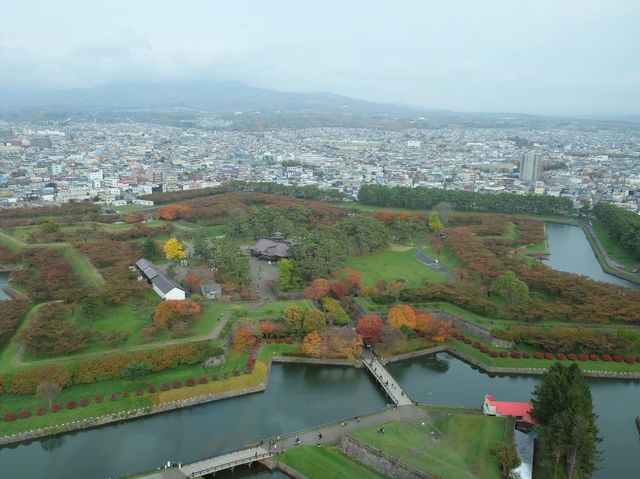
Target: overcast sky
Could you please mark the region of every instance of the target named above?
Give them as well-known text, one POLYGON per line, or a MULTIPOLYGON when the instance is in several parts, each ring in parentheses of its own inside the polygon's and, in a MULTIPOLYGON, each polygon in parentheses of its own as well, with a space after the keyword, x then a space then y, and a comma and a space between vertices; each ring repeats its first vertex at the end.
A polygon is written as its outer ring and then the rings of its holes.
POLYGON ((117 81, 210 80, 238 80, 260 87, 297 91, 327 91, 370 100, 466 111, 505 111, 555 114, 640 113, 640 0, 416 0, 320 1, 294 0, 230 1, 98 0, 6 0, 1 8, 0 49, 0 87, 86 87, 117 81))

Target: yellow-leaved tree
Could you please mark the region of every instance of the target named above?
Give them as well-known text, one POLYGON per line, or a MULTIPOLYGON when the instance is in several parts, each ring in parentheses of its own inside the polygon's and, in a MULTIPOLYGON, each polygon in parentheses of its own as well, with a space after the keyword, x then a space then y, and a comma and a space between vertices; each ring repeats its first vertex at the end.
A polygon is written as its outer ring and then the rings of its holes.
POLYGON ((186 253, 180 241, 176 238, 172 237, 164 243, 163 247, 163 251, 167 260, 180 259, 186 259, 186 253))

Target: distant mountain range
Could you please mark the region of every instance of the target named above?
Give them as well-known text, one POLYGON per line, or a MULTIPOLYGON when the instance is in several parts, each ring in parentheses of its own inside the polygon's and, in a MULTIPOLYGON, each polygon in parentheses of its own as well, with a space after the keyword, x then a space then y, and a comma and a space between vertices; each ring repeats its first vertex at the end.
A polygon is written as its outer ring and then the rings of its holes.
POLYGON ((113 83, 92 88, 43 91, 0 90, 0 110, 14 110, 40 108, 58 108, 74 110, 93 108, 105 109, 190 108, 205 110, 214 113, 226 113, 241 111, 364 114, 368 115, 379 114, 407 116, 416 116, 429 110, 397 105, 376 103, 328 93, 299 93, 279 91, 254 87, 242 82, 224 82, 128 83, 113 83))

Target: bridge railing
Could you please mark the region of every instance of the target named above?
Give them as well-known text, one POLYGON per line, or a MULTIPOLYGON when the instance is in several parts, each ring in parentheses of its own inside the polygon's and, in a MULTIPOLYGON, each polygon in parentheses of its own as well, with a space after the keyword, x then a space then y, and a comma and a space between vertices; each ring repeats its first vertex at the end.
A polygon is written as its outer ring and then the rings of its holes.
MULTIPOLYGON (((206 466, 206 463, 216 460, 219 456, 217 456, 194 463, 184 465, 179 469, 184 473, 183 469, 188 468, 195 468, 195 472, 190 472, 187 477, 193 478, 245 464, 270 457, 272 454, 270 452, 247 456, 243 458, 233 460, 211 466, 206 466), (202 467, 198 466, 202 462, 202 467)), ((246 451, 244 449, 230 453, 227 453, 223 455, 230 455, 246 451)))

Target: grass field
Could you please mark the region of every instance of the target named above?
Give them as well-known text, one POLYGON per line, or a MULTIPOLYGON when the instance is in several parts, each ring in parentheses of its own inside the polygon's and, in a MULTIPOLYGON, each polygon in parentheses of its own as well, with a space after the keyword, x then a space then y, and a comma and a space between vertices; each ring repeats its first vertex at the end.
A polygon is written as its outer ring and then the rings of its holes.
POLYGON ((493 452, 494 445, 503 440, 508 423, 507 418, 487 417, 480 414, 458 414, 448 415, 444 413, 432 420, 426 422, 424 427, 419 423, 412 424, 401 422, 395 422, 382 425, 385 430, 384 434, 377 433, 377 428, 354 432, 353 436, 429 474, 449 479, 470 479, 474 478, 499 479, 499 463, 493 452))
POLYGON ((610 236, 609 232, 600 221, 594 219, 592 222, 592 228, 595 234, 609 256, 616 261, 626 266, 633 267, 638 264, 638 261, 610 236))
POLYGON ((323 447, 299 446, 290 449, 284 454, 278 457, 278 460, 288 465, 303 474, 310 479, 323 479, 327 478, 338 479, 342 478, 346 479, 357 478, 365 479, 370 478, 376 479, 385 477, 372 469, 348 457, 336 447, 323 447))
POLYGON ((360 273, 363 285, 372 286, 379 280, 384 280, 388 282, 403 279, 408 287, 417 287, 427 282, 438 283, 447 281, 446 275, 434 270, 419 262, 414 258, 415 247, 402 251, 391 249, 365 256, 351 258, 345 262, 345 266, 353 268, 360 273))

